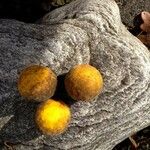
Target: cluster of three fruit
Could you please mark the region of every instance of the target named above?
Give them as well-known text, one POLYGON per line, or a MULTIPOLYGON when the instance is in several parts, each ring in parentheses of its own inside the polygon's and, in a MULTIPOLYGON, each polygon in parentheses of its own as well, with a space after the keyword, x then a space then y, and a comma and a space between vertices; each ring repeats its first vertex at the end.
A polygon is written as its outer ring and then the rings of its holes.
MULTIPOLYGON (((50 68, 42 66, 35 65, 26 68, 22 71, 19 77, 18 84, 18 90, 21 96, 25 97, 28 100, 32 100, 42 102, 38 108, 36 113, 35 118, 36 123, 41 131, 45 134, 52 135, 56 135, 61 133, 65 131, 70 121, 71 115, 70 108, 63 101, 59 100, 49 99, 50 98, 54 95, 56 89, 57 83, 57 77, 53 71, 50 68)), ((89 101, 91 100, 101 92, 103 85, 103 81, 101 73, 94 67, 90 65, 86 64, 80 64, 82 65, 77 65, 70 70, 67 74, 64 81, 66 90, 69 96, 75 100, 89 101)))

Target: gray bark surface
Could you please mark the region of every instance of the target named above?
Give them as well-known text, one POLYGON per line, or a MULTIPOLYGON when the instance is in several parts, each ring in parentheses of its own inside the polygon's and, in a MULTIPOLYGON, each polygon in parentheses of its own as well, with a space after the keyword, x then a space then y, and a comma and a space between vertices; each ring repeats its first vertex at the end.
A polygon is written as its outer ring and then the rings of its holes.
MULTIPOLYGON (((13 147, 17 150, 31 150, 35 149, 44 150, 101 150, 110 150, 117 144, 132 134, 142 129, 150 124, 150 54, 147 48, 135 37, 128 32, 121 22, 119 10, 117 4, 112 0, 77 0, 51 12, 42 18, 38 24, 27 24, 13 20, 0 20, 0 143, 6 141, 13 144, 13 147), (101 94, 93 101, 88 103, 82 102, 76 102, 71 104, 72 118, 70 125, 66 132, 58 136, 54 137, 43 135, 37 130, 34 121, 34 114, 38 104, 25 102, 19 94, 17 90, 17 81, 20 71, 29 65, 36 64, 47 66, 53 69, 58 76, 68 72, 75 64, 89 63, 101 71, 104 79, 104 88, 101 94)), ((69 102, 69 98, 65 97, 69 102)))

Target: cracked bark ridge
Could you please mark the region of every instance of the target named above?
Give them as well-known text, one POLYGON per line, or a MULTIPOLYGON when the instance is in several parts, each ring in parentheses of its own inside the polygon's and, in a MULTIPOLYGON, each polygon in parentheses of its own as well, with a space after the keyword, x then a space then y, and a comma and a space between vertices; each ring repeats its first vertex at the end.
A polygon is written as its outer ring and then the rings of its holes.
POLYGON ((0 107, 0 143, 6 141, 12 143, 16 150, 48 149, 59 150, 81 150, 85 149, 90 150, 110 150, 118 143, 130 135, 149 125, 150 121, 150 54, 147 48, 135 37, 128 32, 121 22, 118 6, 113 0, 76 0, 71 3, 53 11, 42 18, 39 24, 26 24, 22 22, 11 20, 0 20, 0 107), (104 80, 104 88, 102 94, 97 97, 94 101, 89 103, 81 102, 72 103, 71 107, 72 115, 72 120, 67 131, 61 135, 54 137, 42 135, 35 126, 34 121, 34 114, 37 104, 24 102, 17 92, 16 84, 20 70, 32 64, 39 64, 51 67, 55 71, 58 76, 68 72, 70 68, 76 64, 89 63, 94 66, 102 72, 104 80))

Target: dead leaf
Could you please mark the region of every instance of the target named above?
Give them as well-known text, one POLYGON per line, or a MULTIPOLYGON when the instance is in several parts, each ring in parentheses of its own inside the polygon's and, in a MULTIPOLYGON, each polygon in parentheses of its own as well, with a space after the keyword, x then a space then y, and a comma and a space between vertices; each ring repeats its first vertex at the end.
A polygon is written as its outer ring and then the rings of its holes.
POLYGON ((150 13, 145 11, 144 11, 142 12, 141 13, 141 17, 143 21, 143 24, 140 25, 140 28, 145 32, 150 32, 150 13))
POLYGON ((144 11, 142 12, 141 13, 141 18, 143 22, 140 26, 140 27, 142 31, 137 37, 140 41, 148 47, 150 47, 150 13, 145 11, 144 11))
POLYGON ((150 47, 150 34, 144 34, 146 35, 142 34, 140 35, 138 35, 137 38, 144 44, 148 47, 150 47))

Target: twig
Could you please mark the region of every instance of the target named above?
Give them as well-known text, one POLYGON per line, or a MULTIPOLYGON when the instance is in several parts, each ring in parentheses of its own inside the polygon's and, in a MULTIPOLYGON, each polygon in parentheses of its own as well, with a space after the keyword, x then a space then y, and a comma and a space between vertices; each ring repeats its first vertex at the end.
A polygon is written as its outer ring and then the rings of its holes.
POLYGON ((137 150, 138 146, 139 146, 134 139, 133 136, 130 136, 129 139, 132 144, 132 145, 134 149, 135 150, 137 150))
POLYGON ((7 149, 8 150, 14 150, 12 146, 7 143, 9 142, 4 141, 4 144, 7 149))

